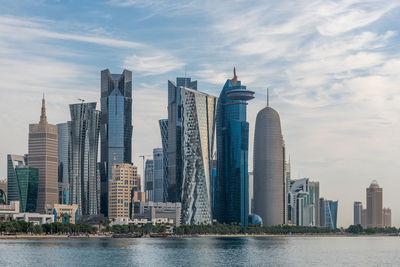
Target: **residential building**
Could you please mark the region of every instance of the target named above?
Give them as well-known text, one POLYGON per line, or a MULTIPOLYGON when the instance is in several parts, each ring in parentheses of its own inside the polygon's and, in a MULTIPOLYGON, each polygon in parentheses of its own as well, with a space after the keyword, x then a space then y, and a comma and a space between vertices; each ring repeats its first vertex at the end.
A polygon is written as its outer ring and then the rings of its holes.
POLYGON ((7 156, 8 186, 8 203, 15 201, 19 201, 20 212, 34 212, 37 210, 38 196, 39 172, 38 168, 32 168, 27 165, 27 156, 9 155, 7 156))
MULTIPOLYGON (((282 134, 280 118, 278 112, 269 106, 269 97, 267 97, 267 106, 258 113, 255 124, 253 169, 254 175, 254 191, 255 213, 261 217, 265 226, 279 225, 287 223, 287 196, 286 173, 285 146, 282 134)), ((300 219, 299 225, 303 225, 300 219)), ((307 218, 306 222, 311 223, 307 218)))
POLYGON ((101 70, 101 121, 100 125, 101 137, 101 152, 100 163, 101 183, 101 213, 108 216, 108 184, 112 177, 112 168, 114 163, 131 163, 132 151, 132 132, 133 128, 132 123, 132 72, 128 70, 124 70, 121 74, 111 74, 109 69, 101 70))
POLYGON ((41 213, 45 213, 46 205, 50 205, 58 203, 58 146, 57 127, 56 125, 48 124, 46 114, 45 100, 43 96, 40 120, 38 124, 30 124, 29 127, 28 154, 28 161, 29 167, 38 169, 38 194, 36 210, 41 213))
POLYGON ((147 159, 145 163, 145 185, 146 201, 153 201, 154 197, 154 161, 151 159, 147 159))
POLYGON ((162 202, 167 202, 168 200, 168 119, 161 119, 163 120, 159 120, 160 131, 161 135, 162 146, 163 160, 163 198, 162 202))
POLYGON ((322 197, 320 200, 321 200, 320 205, 321 205, 325 206, 323 207, 324 213, 321 213, 320 216, 325 218, 323 220, 324 224, 320 225, 323 227, 327 227, 329 228, 336 229, 337 227, 337 219, 338 205, 338 201, 326 200, 325 201, 322 197))
POLYGON ((69 164, 70 140, 70 136, 71 122, 68 122, 57 124, 58 136, 58 193, 59 197, 58 204, 69 204, 70 199, 69 188, 69 183, 70 179, 69 174, 70 167, 69 164))
MULTIPOLYGON (((234 71, 234 77, 227 80, 219 96, 217 109, 216 122, 217 168, 217 172, 215 184, 214 211, 214 219, 221 223, 240 223, 243 227, 248 225, 249 206, 248 163, 248 153, 249 123, 246 121, 247 117, 247 101, 253 99, 254 92, 246 89, 237 78, 235 68, 234 71)), ((254 192, 255 202, 255 211, 257 214, 256 203, 256 192, 254 192)))
POLYGON ((131 164, 127 163, 115 163, 112 170, 112 178, 109 183, 109 199, 108 201, 109 205, 108 210, 110 219, 119 218, 131 218, 132 202, 133 193, 138 191, 140 180, 137 173, 137 167, 131 164))
POLYGON ((78 205, 74 204, 73 205, 61 204, 55 204, 53 205, 48 207, 47 213, 49 214, 53 214, 54 216, 54 222, 69 223, 75 224, 77 223, 78 213, 78 205))
POLYGON ((78 204, 78 215, 90 215, 92 216, 100 214, 100 180, 97 162, 98 154, 99 135, 100 111, 96 110, 96 102, 86 103, 70 104, 71 125, 70 134, 69 172, 70 178, 70 204, 78 204))
POLYGON ((361 202, 356 201, 353 205, 354 209, 354 219, 353 224, 355 225, 362 224, 361 221, 363 207, 361 202))
POLYGON ((153 201, 156 202, 164 202, 164 158, 163 149, 161 148, 157 148, 153 149, 153 201))
POLYGON ((2 205, 7 204, 7 180, 0 180, 0 205, 2 205))
POLYGON ((383 220, 382 216, 383 212, 383 189, 379 187, 378 183, 374 180, 373 180, 369 187, 366 189, 367 215, 367 227, 383 227, 383 220))
POLYGON ((173 220, 173 222, 176 227, 180 226, 181 220, 181 203, 175 203, 165 202, 167 203, 159 202, 134 202, 134 219, 137 220, 147 219, 148 221, 152 221, 156 220, 163 219, 173 220))
POLYGON ((362 209, 361 214, 361 226, 364 228, 368 227, 367 226, 367 209, 362 209))
POLYGON ((391 221, 391 209, 389 208, 385 208, 384 207, 382 216, 383 218, 383 227, 390 227, 392 226, 391 221))
POLYGON ((182 137, 183 139, 182 130, 182 111, 181 88, 189 88, 197 91, 197 81, 191 81, 191 78, 185 78, 176 78, 176 86, 172 81, 168 81, 168 119, 167 123, 168 127, 168 131, 167 135, 168 145, 166 146, 168 151, 167 155, 168 161, 167 168, 168 166, 168 186, 167 193, 169 202, 181 202, 183 182, 183 165, 182 156, 183 152, 182 137))
POLYGON ((313 213, 312 218, 311 216, 312 221, 311 225, 315 226, 319 226, 320 218, 320 209, 319 205, 320 193, 320 189, 319 182, 309 181, 309 186, 310 194, 313 204, 313 213))

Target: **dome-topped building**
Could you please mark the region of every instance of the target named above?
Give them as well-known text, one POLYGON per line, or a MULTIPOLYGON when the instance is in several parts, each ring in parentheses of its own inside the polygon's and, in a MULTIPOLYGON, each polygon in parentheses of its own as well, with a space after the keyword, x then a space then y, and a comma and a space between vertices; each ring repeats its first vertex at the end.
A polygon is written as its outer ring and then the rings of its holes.
POLYGON ((256 119, 254 141, 254 157, 253 161, 254 183, 254 213, 259 215, 262 219, 264 226, 280 225, 286 223, 286 207, 285 148, 284 142, 281 130, 281 124, 278 112, 271 108, 267 102, 267 107, 263 108, 258 114, 256 119))

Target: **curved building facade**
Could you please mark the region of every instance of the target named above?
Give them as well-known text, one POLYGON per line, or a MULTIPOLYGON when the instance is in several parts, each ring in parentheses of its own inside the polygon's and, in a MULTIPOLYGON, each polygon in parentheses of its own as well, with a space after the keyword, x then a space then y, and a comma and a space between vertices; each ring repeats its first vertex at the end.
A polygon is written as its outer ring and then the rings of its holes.
POLYGON ((253 167, 254 177, 254 213, 259 215, 262 218, 264 226, 280 225, 286 223, 286 190, 285 167, 285 148, 281 128, 280 118, 278 112, 268 106, 258 113, 255 126, 253 167))

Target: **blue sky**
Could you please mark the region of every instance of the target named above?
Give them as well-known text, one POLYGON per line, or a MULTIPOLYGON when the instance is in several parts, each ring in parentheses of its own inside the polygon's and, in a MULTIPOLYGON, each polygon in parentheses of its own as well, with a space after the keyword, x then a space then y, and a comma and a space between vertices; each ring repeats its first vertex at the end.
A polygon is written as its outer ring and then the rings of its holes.
POLYGON ((136 165, 142 166, 138 156, 151 153, 152 149, 161 145, 157 120, 167 117, 167 79, 174 80, 185 73, 199 82, 199 90, 218 96, 226 79, 232 78, 232 70, 235 65, 239 79, 256 93, 256 98, 248 105, 250 128, 250 169, 252 169, 252 141, 256 114, 265 104, 265 89, 271 87, 271 105, 280 113, 284 138, 291 158, 293 178, 309 177, 320 182, 322 196, 339 201, 339 226, 346 226, 352 222, 352 201, 365 201, 365 189, 374 178, 384 189, 384 206, 392 207, 393 224, 400 227, 400 209, 397 190, 400 186, 399 172, 400 92, 399 2, 394 0, 292 1, 164 1, 146 0, 73 1, 0 1, 0 91, 0 118, 3 126, 0 132, 0 177, 6 177, 6 153, 22 154, 27 152, 28 124, 39 121, 41 96, 44 91, 46 97, 49 123, 60 123, 69 119, 68 104, 77 102, 77 97, 91 101, 99 101, 100 70, 108 68, 114 73, 120 73, 125 67, 133 71, 134 108, 134 157, 136 165))

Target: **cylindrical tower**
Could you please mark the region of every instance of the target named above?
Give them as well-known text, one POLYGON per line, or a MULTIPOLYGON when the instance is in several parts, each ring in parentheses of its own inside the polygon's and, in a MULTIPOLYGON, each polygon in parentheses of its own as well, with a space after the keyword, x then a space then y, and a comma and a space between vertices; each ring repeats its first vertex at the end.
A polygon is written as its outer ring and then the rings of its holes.
POLYGON ((261 217, 264 226, 280 225, 285 223, 285 205, 286 201, 285 184, 285 176, 284 172, 285 168, 284 149, 284 144, 281 130, 281 126, 279 114, 272 107, 267 106, 258 113, 256 120, 254 142, 253 174, 254 176, 254 213, 261 217))

